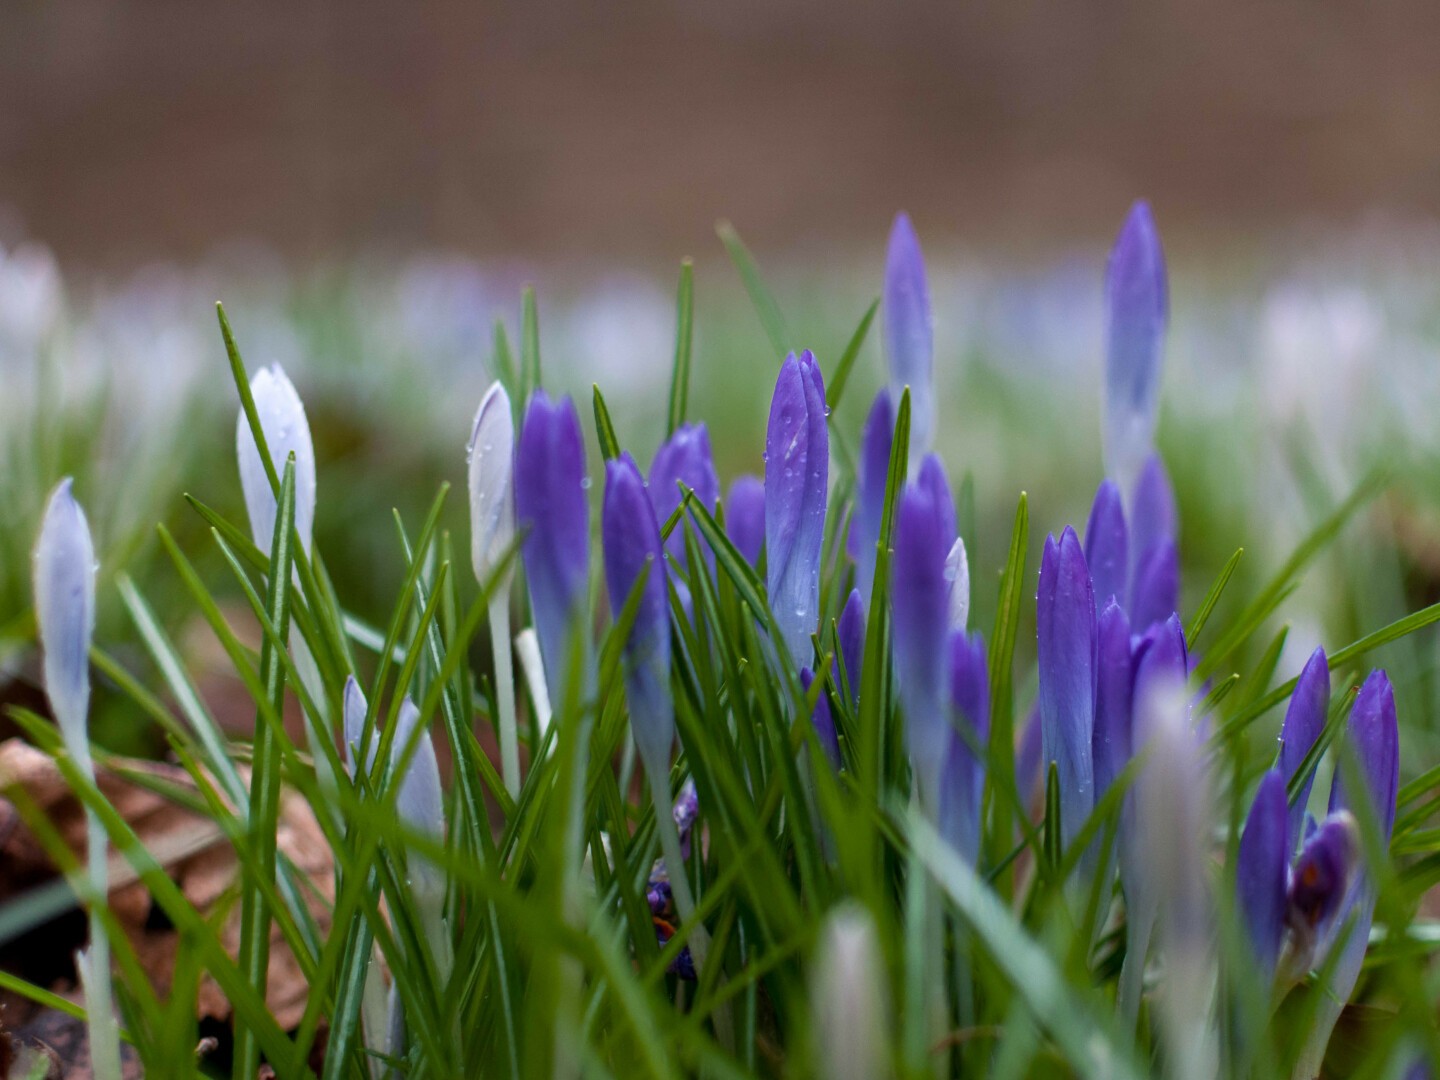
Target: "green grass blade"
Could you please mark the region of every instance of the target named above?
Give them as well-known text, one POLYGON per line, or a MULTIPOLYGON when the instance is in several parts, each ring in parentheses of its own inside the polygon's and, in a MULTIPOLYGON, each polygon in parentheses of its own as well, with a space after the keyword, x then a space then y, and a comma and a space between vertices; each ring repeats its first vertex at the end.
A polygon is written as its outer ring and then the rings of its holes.
POLYGON ((832 425, 857 358, 865 341, 881 301, 876 297, 866 310, 840 358, 826 386, 826 394, 832 425))
POLYGON ((784 358, 791 350, 793 338, 772 293, 764 282, 754 258, 730 222, 722 221, 716 225, 716 230, 739 274, 767 336, 776 352, 777 361, 784 358))
POLYGON ((592 384, 592 400, 597 439, 603 459, 607 461, 620 457, 621 450, 605 400, 597 384, 592 384))
POLYGON ((667 417, 667 438, 685 423, 693 347, 694 310, 693 263, 689 258, 682 261, 677 297, 677 320, 676 343, 667 417))

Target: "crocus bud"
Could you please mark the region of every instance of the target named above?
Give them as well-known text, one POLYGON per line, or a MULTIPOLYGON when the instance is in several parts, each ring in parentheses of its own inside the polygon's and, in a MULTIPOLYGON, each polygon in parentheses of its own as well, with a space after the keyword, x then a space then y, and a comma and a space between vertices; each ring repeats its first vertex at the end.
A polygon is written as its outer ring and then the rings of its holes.
POLYGON ((989 726, 989 687, 984 640, 981 635, 952 630, 949 636, 949 700, 954 726, 951 732, 939 784, 939 832, 973 866, 978 860, 982 826, 981 813, 985 767, 985 749, 989 726))
POLYGON ((674 713, 669 688, 670 638, 667 578, 658 522, 639 470, 628 453, 607 462, 602 519, 603 556, 611 604, 617 617, 626 605, 642 572, 646 574, 635 619, 624 647, 626 687, 632 730, 642 760, 651 777, 668 775, 669 758, 674 736, 674 713))
POLYGON ((1053 535, 1047 538, 1042 556, 1037 599, 1037 642, 1042 733, 1042 762, 1056 762, 1060 787, 1063 840, 1067 845, 1088 817, 1093 805, 1093 746, 1096 692, 1097 624, 1093 590, 1079 539, 1068 526, 1057 541, 1053 535))
MULTIPOLYGON (((841 765, 841 756, 837 732, 828 697, 822 690, 816 702, 812 715, 812 722, 821 746, 832 768, 838 772, 841 765)), ((814 684, 814 676, 810 668, 803 668, 800 673, 801 686, 808 693, 814 684)))
POLYGON ((749 475, 742 475, 732 482, 725 503, 725 521, 728 537, 752 566, 758 565, 765 538, 765 494, 763 482, 759 478, 749 475))
POLYGON ((921 461, 915 480, 917 486, 927 490, 931 495, 947 544, 947 549, 957 535, 956 514, 953 498, 942 461, 936 454, 926 454, 921 461))
POLYGON ((1131 759, 1133 667, 1130 623, 1123 608, 1112 595, 1104 606, 1097 623, 1097 685, 1094 735, 1092 743, 1096 801, 1102 796, 1131 759))
POLYGON ((1163 252, 1148 204, 1138 201, 1131 209, 1110 256, 1106 279, 1107 348, 1104 423, 1104 449, 1107 473, 1127 491, 1151 449, 1159 400, 1163 340, 1168 314, 1167 278, 1163 252))
MULTIPOLYGON (((1165 468, 1156 454, 1146 459, 1133 489, 1128 520, 1129 584, 1128 610, 1137 633, 1142 632, 1151 624, 1138 621, 1137 608, 1143 598, 1150 607, 1163 607, 1168 595, 1155 582, 1144 580, 1157 574, 1152 567, 1157 552, 1167 544, 1175 545, 1178 537, 1178 519, 1173 491, 1165 468)), ((1159 622, 1176 610, 1176 603, 1172 601, 1159 622)), ((1173 589, 1178 597, 1178 571, 1173 589)))
MULTIPOLYGON (((719 498, 719 487, 706 425, 700 424, 680 426, 669 439, 659 447, 652 462, 648 489, 656 519, 663 525, 680 505, 682 495, 678 485, 682 483, 694 492, 696 499, 713 514, 719 498)), ((666 549, 673 559, 681 562, 685 556, 684 528, 677 526, 666 541, 666 549)))
POLYGON ((841 1080, 874 1080, 892 1075, 888 1062, 890 1033, 885 970, 872 919, 861 907, 848 905, 831 914, 823 927, 811 979, 812 1024, 817 1063, 815 1075, 841 1080))
MULTIPOLYGON (((303 406, 293 385, 277 363, 256 372, 250 385, 258 417, 277 476, 282 475, 289 454, 295 455, 295 528, 305 552, 310 552, 316 499, 316 465, 311 435, 303 406)), ((255 545, 266 554, 271 551, 276 515, 276 499, 243 408, 237 420, 237 451, 242 489, 255 545)))
POLYGON ((66 478, 55 488, 48 501, 34 555, 34 598, 47 695, 69 754, 86 774, 93 773, 87 728, 87 718, 90 695, 88 657, 94 632, 96 559, 90 532, 83 510, 73 496, 71 479, 66 478))
POLYGON ((528 530, 521 549, 550 697, 556 703, 566 700, 562 690, 568 667, 568 649, 573 635, 583 632, 589 564, 589 534, 584 449, 579 421, 572 401, 567 397, 554 403, 542 389, 534 392, 522 425, 515 462, 515 511, 521 528, 528 530))
POLYGON ((946 559, 945 572, 947 586, 950 629, 962 631, 967 628, 970 603, 970 579, 967 552, 962 538, 957 536, 946 559))
MULTIPOLYGON (((347 676, 342 702, 343 737, 346 769, 353 780, 356 775, 356 768, 364 732, 365 721, 368 710, 368 701, 355 676, 347 676)), ((372 769, 377 747, 373 738, 370 745, 365 748, 364 771, 368 773, 372 769)))
MULTIPOLYGON (((418 710, 408 698, 402 702, 392 746, 392 763, 398 768, 408 750, 410 755, 399 785, 396 801, 396 809, 400 819, 408 829, 438 842, 443 840, 445 829, 443 797, 437 760, 430 734, 423 728, 416 733, 421 718, 418 710), (416 746, 410 751, 412 741, 416 746)), ((407 860, 411 887, 420 903, 431 908, 444 902, 445 881, 442 869, 423 856, 412 856, 407 860)))
POLYGON ((515 531, 514 486, 515 434, 510 400, 498 380, 487 391, 478 409, 467 448, 472 540, 472 564, 477 580, 484 582, 513 539, 515 531))
POLYGON ((908 483, 897 508, 891 597, 894 626, 894 664, 900 699, 904 708, 907 743, 923 806, 932 814, 937 812, 938 779, 948 744, 947 670, 948 604, 944 580, 945 560, 949 545, 943 513, 931 490, 908 483))
POLYGON ((768 599, 786 646, 797 667, 804 667, 811 653, 810 637, 818 620, 820 567, 827 500, 829 451, 824 388, 819 366, 809 350, 797 357, 792 353, 781 368, 772 402, 767 432, 765 482, 765 523, 768 599))
POLYGON ((857 587, 867 604, 871 594, 878 545, 883 527, 884 507, 890 459, 894 436, 895 414, 888 391, 882 388, 877 394, 863 427, 859 459, 857 465, 855 506, 847 540, 847 550, 855 564, 857 587))
POLYGON ((925 265, 918 238, 907 215, 899 213, 890 232, 883 297, 884 344, 889 368, 889 386, 892 400, 898 402, 905 386, 911 389, 911 420, 910 457, 912 464, 931 447, 935 418, 933 363, 933 323, 925 265))
POLYGON ((1236 855, 1236 910, 1247 930, 1257 970, 1267 987, 1278 964, 1285 929, 1289 855, 1287 832, 1286 784, 1282 773, 1272 770, 1262 779, 1249 812, 1236 855))
POLYGON ((1112 596, 1123 605, 1128 601, 1128 565, 1127 528, 1120 489, 1108 478, 1097 489, 1085 533, 1085 557, 1091 576, 1097 601, 1102 607, 1112 596))
POLYGON ((1143 565, 1138 570, 1131 601, 1131 611, 1135 627, 1145 628, 1164 621, 1177 611, 1179 595, 1179 571, 1178 554, 1174 541, 1166 540, 1151 550, 1143 565))
POLYGON ((850 593, 837 625, 839 648, 837 663, 843 663, 846 679, 853 704, 858 704, 860 692, 866 633, 866 614, 859 589, 854 589, 850 593))
MULTIPOLYGON (((1360 851, 1359 830, 1352 814, 1342 809, 1327 817, 1306 842, 1296 862, 1287 897, 1286 924, 1297 937, 1312 943, 1333 926, 1346 898, 1353 874, 1358 866, 1360 851)), ((1307 964, 1304 971, 1314 965, 1307 964)))
MULTIPOLYGON (((1291 782, 1325 727, 1330 695, 1330 678, 1327 658, 1323 648, 1317 648, 1304 666, 1293 691, 1281 730, 1279 768, 1287 785, 1291 782)), ((1287 857, 1292 856, 1300 845, 1305 814, 1314 780, 1313 767, 1293 805, 1288 812, 1287 841, 1287 857)))

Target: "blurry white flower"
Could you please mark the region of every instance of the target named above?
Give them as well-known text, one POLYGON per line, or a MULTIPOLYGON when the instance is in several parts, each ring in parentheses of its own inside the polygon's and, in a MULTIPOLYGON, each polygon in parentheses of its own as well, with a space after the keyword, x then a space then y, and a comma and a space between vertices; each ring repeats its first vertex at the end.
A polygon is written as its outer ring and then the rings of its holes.
MULTIPOLYGON (((295 525, 306 554, 310 552, 316 496, 316 472, 313 445, 303 405, 291 382, 277 364, 257 371, 250 382, 258 416, 277 475, 282 475, 288 455, 295 454, 295 525)), ((276 511, 276 500, 243 408, 237 420, 237 449, 242 487, 254 541, 261 551, 269 552, 272 545, 276 511)))
POLYGON ((834 910, 823 927, 811 977, 812 1026, 819 1075, 834 1080, 874 1080, 890 1075, 888 1056, 890 1030, 884 968, 873 922, 868 913, 858 906, 845 906, 834 910))
POLYGON ((94 630, 96 560, 91 536, 83 510, 73 496, 69 477, 60 483, 50 497, 34 553, 34 587, 35 609, 43 653, 46 690, 68 751, 85 773, 93 773, 86 723, 89 699, 88 655, 94 630))
POLYGON ((947 556, 944 571, 945 580, 949 583, 949 628, 953 631, 967 629, 970 601, 970 579, 967 554, 963 539, 957 537, 947 556))
POLYGON ((514 463, 515 433, 510 401, 500 382, 495 382, 486 393, 477 412, 468 445, 468 479, 472 534, 472 563, 477 580, 484 581, 514 537, 515 517, 512 475, 514 463))

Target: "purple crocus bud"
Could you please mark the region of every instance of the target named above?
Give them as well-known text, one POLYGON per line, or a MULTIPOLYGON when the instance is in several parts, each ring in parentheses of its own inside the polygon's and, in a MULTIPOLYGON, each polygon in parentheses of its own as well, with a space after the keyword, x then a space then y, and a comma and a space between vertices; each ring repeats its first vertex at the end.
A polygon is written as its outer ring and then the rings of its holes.
POLYGON ((587 482, 583 441, 578 417, 570 397, 554 403, 543 390, 537 389, 529 403, 521 430, 515 461, 515 500, 517 521, 526 532, 522 553, 549 694, 557 704, 564 700, 563 686, 573 634, 582 634, 589 568, 589 522, 586 492, 587 482))
MULTIPOLYGON (((1351 813, 1343 810, 1327 817, 1306 841, 1290 877, 1284 919, 1289 933, 1280 965, 1282 982, 1287 985, 1295 983, 1321 963, 1351 897, 1351 887, 1359 867, 1360 849, 1358 827, 1351 813)), ((1363 931, 1368 939, 1368 919, 1363 931)))
POLYGON ((856 566, 856 585, 867 604, 872 591, 875 560, 883 525, 885 494, 894 435, 895 415, 889 392, 882 388, 877 394, 863 427, 860 454, 857 466, 855 507, 847 539, 847 550, 856 566))
POLYGON ((725 504, 726 529, 729 537, 739 551, 753 566, 758 564, 765 538, 765 494, 763 482, 758 478, 751 475, 742 475, 732 482, 725 504))
POLYGON ((767 432, 765 488, 765 529, 767 560, 767 590, 771 609, 796 668, 805 666, 811 652, 810 637, 818 620, 820 567, 827 500, 829 451, 824 388, 819 366, 810 350, 797 357, 791 353, 781 368, 773 398, 767 432))
MULTIPOLYGON (((1304 666, 1293 691, 1281 730, 1280 741, 1279 768, 1287 784, 1291 782, 1325 727, 1330 695, 1330 676, 1327 658, 1323 648, 1317 648, 1304 666)), ((1314 770, 1306 778, 1296 801, 1289 810, 1287 856, 1292 856, 1300 845, 1306 809, 1314 779, 1314 770)))
POLYGON ((83 510, 73 496, 71 478, 66 478, 54 489, 47 504, 33 559, 35 611, 43 654, 43 666, 47 696, 69 754, 86 774, 93 774, 87 726, 90 693, 88 656, 94 634, 96 560, 91 535, 83 510))
POLYGON ((915 481, 918 486, 927 490, 930 494, 947 540, 947 550, 957 535, 956 516, 953 498, 943 464, 937 454, 925 454, 921 462, 915 481))
POLYGON ((673 704, 669 689, 670 645, 669 612, 666 573, 658 523, 644 483, 632 458, 626 453, 607 462, 602 523, 604 565, 611 604, 618 617, 641 575, 648 568, 636 616, 624 649, 626 686, 633 736, 650 777, 667 776, 674 734, 673 704))
POLYGON ((1057 541, 1053 535, 1047 537, 1042 557, 1037 598, 1039 689, 1042 724, 1042 762, 1056 762, 1060 786, 1063 840, 1068 845, 1093 808, 1093 741, 1096 693, 1097 627, 1093 589, 1079 539, 1068 526, 1057 541))
POLYGON ((1285 931, 1289 854, 1287 828, 1286 784, 1283 774, 1272 769, 1263 778, 1255 796, 1238 846, 1236 866, 1236 908, 1248 931, 1257 967, 1265 985, 1269 985, 1278 962, 1285 931))
POLYGON ((1163 341, 1168 313, 1167 281, 1164 255, 1148 204, 1142 201, 1134 204, 1111 251, 1106 278, 1107 347, 1104 422, 1104 450, 1107 473, 1126 491, 1134 479, 1151 449, 1159 400, 1163 341))
POLYGON ((1093 742, 1095 797, 1099 800, 1131 758, 1132 682, 1134 676, 1130 624, 1124 610, 1113 596, 1104 605, 1097 622, 1097 685, 1095 723, 1093 742))
POLYGON ((939 810, 939 832, 972 866, 978 861, 981 833, 981 806, 984 782, 984 751, 989 728, 989 688, 984 641, 980 634, 951 631, 949 642, 949 676, 950 704, 954 721, 940 779, 939 810))
MULTIPOLYGON (((295 528, 307 555, 310 550, 316 499, 316 466, 312 439, 303 405, 293 385, 279 365, 275 364, 257 371, 250 384, 257 414, 277 476, 283 475, 288 455, 295 454, 295 528)), ((264 553, 271 551, 276 513, 276 500, 245 413, 242 408, 237 421, 237 454, 243 494, 256 546, 264 553)))
POLYGON ((918 239, 908 216, 902 212, 897 215, 890 234, 883 297, 884 344, 889 368, 890 399, 898 403, 905 386, 911 389, 911 410, 910 460, 912 464, 931 447, 935 418, 933 382, 933 324, 925 265, 918 239))
MULTIPOLYGON (((828 697, 822 690, 812 713, 812 722, 822 748, 833 769, 838 772, 841 764, 841 756, 837 733, 828 697)), ((800 679, 802 687, 808 694, 814 682, 814 676, 810 668, 801 668, 800 679)))
POLYGON ((1124 605, 1128 598, 1127 582, 1128 578, 1127 529, 1120 489, 1113 481, 1106 479, 1097 490, 1085 532, 1085 557, 1092 578, 1097 603, 1103 606, 1112 596, 1124 605))
MULTIPOLYGON (((1385 842, 1390 840, 1395 818, 1398 787, 1398 723, 1392 686, 1384 670, 1375 670, 1367 677, 1356 698, 1347 724, 1345 736, 1361 768, 1373 809, 1385 842)), ((1360 795, 1347 792, 1342 770, 1337 772, 1332 785, 1329 809, 1332 814, 1339 809, 1351 807, 1360 795)))
POLYGON ((1178 610, 1179 576, 1178 552, 1173 541, 1167 540, 1154 547, 1138 570, 1131 599, 1131 609, 1134 627, 1145 628, 1164 621, 1178 610))
MULTIPOLYGON (((663 525, 680 505, 682 497, 678 484, 682 483, 694 492, 697 499, 712 514, 719 498, 719 487, 706 425, 700 423, 683 425, 657 450, 651 466, 649 492, 657 520, 663 525)), ((674 560, 681 561, 685 558, 685 542, 683 528, 677 526, 666 541, 666 550, 674 560)))
POLYGON ((1127 606, 1137 631, 1142 631, 1147 624, 1142 624, 1134 617, 1141 581, 1155 552, 1168 542, 1174 544, 1178 537, 1178 518, 1173 490, 1167 473, 1158 455, 1152 454, 1146 459, 1131 493, 1130 513, 1128 517, 1129 585, 1129 602, 1127 606))
POLYGON ((936 507, 933 491, 908 483, 897 508, 891 597, 894 623, 894 661, 900 699, 904 708, 907 743, 923 805, 930 814, 937 812, 937 783, 950 732, 947 686, 948 599, 944 585, 945 558, 949 547, 943 510, 936 507))
POLYGON ((839 651, 838 662, 843 664, 852 704, 858 704, 860 692, 866 633, 866 615, 860 591, 854 588, 850 593, 837 625, 839 651))

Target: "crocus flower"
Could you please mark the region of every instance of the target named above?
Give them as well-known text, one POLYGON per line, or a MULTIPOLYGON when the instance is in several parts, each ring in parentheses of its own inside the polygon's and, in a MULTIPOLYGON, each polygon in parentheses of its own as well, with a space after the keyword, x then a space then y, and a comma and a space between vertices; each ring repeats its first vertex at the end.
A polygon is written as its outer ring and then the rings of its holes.
POLYGON ((1286 780, 1280 772, 1271 770, 1262 780, 1248 815, 1236 856, 1236 908, 1247 929, 1257 969, 1264 985, 1268 986, 1278 964, 1283 937, 1289 874, 1288 869, 1286 780))
POLYGON ((65 478, 50 495, 34 554, 34 597, 47 696, 69 754, 86 774, 93 774, 87 726, 90 690, 88 656, 94 632, 96 559, 86 516, 73 495, 71 479, 65 478))
MULTIPOLYGON (((680 505, 682 496, 678 484, 682 483, 694 492, 697 500, 709 511, 713 513, 719 498, 719 483, 716 475, 708 432, 704 423, 680 426, 669 439, 659 447, 652 462, 649 477, 649 493, 656 519, 663 525, 680 505)), ((666 541, 666 548, 672 559, 682 562, 686 554, 683 523, 675 528, 666 541)))
MULTIPOLYGON (((286 461, 291 452, 295 457, 295 528, 307 555, 311 547, 316 499, 316 465, 311 435, 303 406, 294 387, 279 365, 260 369, 252 378, 250 386, 260 424, 277 476, 283 475, 286 461)), ((276 499, 243 408, 237 420, 237 451, 242 489, 255 545, 263 552, 269 553, 272 547, 276 512, 276 499)))
POLYGON ((1056 762, 1060 789, 1063 840, 1067 845, 1088 817, 1093 805, 1093 741, 1096 693, 1097 627, 1093 588, 1078 537, 1068 526, 1057 541, 1053 535, 1047 537, 1042 556, 1037 601, 1039 692, 1042 722, 1042 762, 1056 762))
POLYGON ((1168 546, 1174 549, 1178 536, 1178 520, 1174 495, 1167 473, 1158 455, 1150 455, 1145 461, 1133 490, 1128 521, 1128 546, 1130 561, 1130 576, 1128 609, 1137 632, 1141 632, 1155 621, 1161 621, 1178 608, 1178 569, 1169 569, 1177 562, 1173 551, 1167 556, 1156 555, 1168 546), (1148 622, 1140 622, 1138 610, 1142 606, 1151 611, 1158 610, 1164 613, 1148 622))
POLYGON ((947 552, 957 535, 956 514, 953 498, 943 464, 938 456, 932 453, 924 456, 915 478, 916 485, 928 491, 931 496, 942 527, 942 532, 946 539, 947 552))
POLYGON ((894 558, 891 596, 894 626, 894 663, 899 695, 904 708, 907 743, 923 807, 932 815, 938 811, 938 780, 947 749, 950 730, 947 684, 948 599, 944 583, 945 560, 949 547, 943 510, 937 506, 933 490, 908 483, 898 504, 894 540, 894 558))
POLYGON ((945 572, 947 587, 950 630, 963 630, 967 628, 970 603, 970 579, 967 552, 962 538, 957 536, 946 559, 945 572))
POLYGON ((669 758, 674 736, 674 713, 669 689, 670 639, 667 577, 658 522, 638 468, 628 453, 606 463, 606 483, 602 516, 602 536, 606 579, 612 606, 618 618, 642 573, 646 574, 635 619, 624 647, 626 686, 633 736, 650 777, 668 777, 669 758))
POLYGON ((579 421, 572 401, 567 397, 554 403, 543 390, 537 390, 528 406, 520 434, 515 463, 515 510, 521 528, 527 530, 522 554, 551 701, 564 702, 563 686, 572 635, 582 635, 589 566, 589 541, 584 450, 579 421))
POLYGON ((857 463, 856 490, 854 512, 847 539, 847 550, 856 566, 856 585, 867 604, 871 594, 878 545, 883 527, 884 507, 895 421, 894 411, 888 391, 882 388, 877 394, 863 427, 859 459, 857 463))
POLYGON ((954 722, 939 783, 939 832, 972 866, 978 861, 981 833, 981 805, 984 785, 985 753, 990 705, 985 646, 981 635, 952 629, 949 636, 949 702, 954 722))
MULTIPOLYGON (((445 823, 443 796, 437 759, 430 734, 421 723, 419 711, 407 697, 402 703, 391 748, 391 761, 394 768, 403 767, 396 796, 396 812, 402 824, 411 832, 437 843, 444 841, 445 823)), ((412 852, 407 855, 406 865, 408 881, 422 928, 442 981, 448 978, 453 961, 453 949, 446 926, 445 913, 446 878, 443 869, 424 855, 412 852)))
POLYGON ((890 234, 883 295, 884 344, 889 368, 889 386, 892 401, 898 402, 905 386, 911 389, 911 420, 910 457, 912 465, 930 448, 934 433, 935 409, 933 385, 933 324, 925 265, 918 238, 907 215, 901 212, 896 217, 890 234))
POLYGON ((1104 423, 1104 448, 1107 472, 1124 491, 1129 489, 1152 446, 1159 395, 1163 340, 1168 314, 1167 282, 1164 255, 1148 204, 1139 201, 1132 207, 1110 255, 1106 279, 1107 344, 1104 423))
POLYGON ((1360 845, 1357 823, 1348 811, 1339 810, 1320 823, 1304 844, 1291 876, 1283 917, 1287 938, 1281 966, 1282 981, 1286 986, 1297 982, 1320 963, 1336 930, 1359 865, 1360 845))
POLYGON ((1097 489, 1085 533, 1084 553, 1091 576, 1097 603, 1103 605, 1113 597, 1123 605, 1128 602, 1129 592, 1127 587, 1129 578, 1127 528, 1120 489, 1108 478, 1097 489))
POLYGON ((767 589, 770 606, 796 668, 805 666, 811 652, 810 637, 818 620, 820 563, 827 501, 829 451, 824 388, 819 366, 808 349, 799 356, 789 355, 781 369, 772 401, 767 432, 765 482, 765 540, 767 556, 767 589))
MULTIPOLYGON (((354 676, 350 675, 346 679, 342 700, 342 718, 344 759, 347 771, 353 780, 356 775, 368 706, 365 694, 354 676)), ((364 771, 368 773, 372 768, 377 747, 374 739, 365 749, 364 771)))
POLYGON ((873 923, 868 913, 858 906, 848 904, 831 914, 822 930, 811 979, 812 1026, 816 1058, 816 1075, 838 1080, 868 1080, 889 1075, 890 1021, 885 987, 888 980, 873 923))
MULTIPOLYGON (((822 690, 816 702, 812 715, 812 722, 821 746, 832 768, 838 772, 841 765, 841 755, 836 728, 828 697, 822 690)), ((801 686, 808 693, 814 684, 814 676, 810 668, 803 668, 800 673, 801 686)))
POLYGON ((495 381, 486 393, 477 411, 467 447, 473 569, 477 580, 484 582, 513 539, 515 531, 514 480, 515 434, 510 400, 501 384, 495 381))
POLYGON ((1124 610, 1112 595, 1105 604, 1097 622, 1096 708, 1092 747, 1095 797, 1097 802, 1130 760, 1131 748, 1133 665, 1130 622, 1124 610))
POLYGON ((765 538, 765 495, 763 482, 759 478, 749 475, 742 475, 732 482, 724 504, 726 530, 731 541, 752 566, 758 565, 765 538))
MULTIPOLYGON (((1317 648, 1304 666, 1292 693, 1280 734, 1279 769, 1287 785, 1291 782, 1325 727, 1330 693, 1330 679, 1327 658, 1323 648, 1317 648)), ((1314 780, 1313 770, 1306 778, 1294 805, 1288 810, 1287 841, 1287 859, 1298 849, 1307 805, 1314 780)))
POLYGON ((848 597, 837 625, 839 652, 837 664, 843 663, 845 678, 853 704, 858 704, 860 693, 866 634, 866 614, 861 594, 858 589, 853 589, 848 597))

